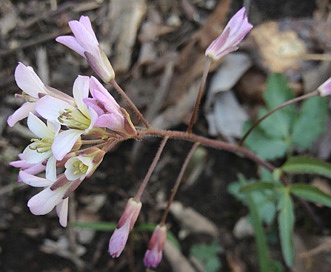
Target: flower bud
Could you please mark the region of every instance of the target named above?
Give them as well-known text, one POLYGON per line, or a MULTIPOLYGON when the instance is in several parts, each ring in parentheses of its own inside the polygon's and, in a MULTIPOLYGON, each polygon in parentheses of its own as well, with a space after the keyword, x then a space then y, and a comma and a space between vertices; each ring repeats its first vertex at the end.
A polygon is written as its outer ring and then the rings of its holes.
POLYGON ((110 239, 108 253, 113 257, 119 257, 123 250, 126 244, 128 237, 129 233, 133 228, 141 209, 142 204, 139 200, 138 202, 131 197, 128 201, 124 211, 113 234, 110 239))
POLYGON ((161 225, 157 225, 155 229, 149 242, 148 250, 146 251, 144 259, 144 265, 149 268, 152 267, 152 268, 156 268, 159 264, 161 262, 162 256, 162 251, 164 247, 166 241, 166 237, 167 229, 165 225, 159 226, 161 225))

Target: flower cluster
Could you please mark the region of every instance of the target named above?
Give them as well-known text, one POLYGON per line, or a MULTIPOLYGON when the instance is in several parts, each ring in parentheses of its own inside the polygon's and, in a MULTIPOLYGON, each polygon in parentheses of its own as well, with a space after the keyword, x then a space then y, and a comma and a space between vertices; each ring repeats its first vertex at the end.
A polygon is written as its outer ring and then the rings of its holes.
POLYGON ((28 206, 34 215, 43 215, 49 213, 55 206, 61 226, 67 226, 68 196, 75 190, 84 179, 90 177, 102 161, 105 154, 108 150, 111 143, 119 139, 135 137, 136 131, 125 109, 121 108, 109 93, 95 77, 78 76, 73 85, 73 97, 53 88, 44 85, 32 68, 19 63, 15 72, 15 78, 17 85, 24 91, 17 97, 22 97, 27 101, 8 118, 8 125, 12 126, 19 121, 26 118, 28 127, 35 137, 19 156, 20 160, 10 163, 15 167, 20 168, 18 180, 32 186, 45 188, 29 200, 28 206))
MULTIPOLYGON (((13 126, 18 122, 26 118, 28 127, 35 136, 30 143, 19 156, 19 160, 10 163, 13 167, 20 168, 18 180, 34 187, 44 188, 27 202, 31 212, 36 215, 45 215, 55 208, 61 225, 65 227, 67 223, 68 213, 68 197, 84 180, 92 175, 102 161, 105 154, 117 143, 124 140, 137 137, 137 132, 126 110, 119 105, 103 85, 94 76, 78 76, 73 85, 71 96, 44 84, 31 67, 19 63, 15 71, 15 80, 22 93, 15 96, 25 99, 25 103, 10 116, 7 121, 9 126, 13 126)), ((88 17, 82 16, 79 21, 75 20, 68 22, 74 36, 60 36, 55 40, 73 50, 86 59, 92 69, 103 82, 112 84, 118 90, 114 71, 106 55, 99 44, 88 17)), ((252 27, 248 22, 244 7, 230 20, 223 33, 206 49, 206 56, 216 61, 228 53, 238 49, 238 43, 242 40, 252 27)), ((122 216, 109 242, 109 254, 114 257, 118 257, 124 249, 129 233, 133 228, 141 209, 140 192, 136 197, 129 199, 122 216)), ((165 244, 167 229, 163 222, 156 227, 152 235, 144 260, 145 266, 155 268, 161 261, 163 248, 165 244)), ((132 102, 128 103, 148 128, 149 126, 132 102)), ((119 93, 129 102, 126 93, 119 93)))

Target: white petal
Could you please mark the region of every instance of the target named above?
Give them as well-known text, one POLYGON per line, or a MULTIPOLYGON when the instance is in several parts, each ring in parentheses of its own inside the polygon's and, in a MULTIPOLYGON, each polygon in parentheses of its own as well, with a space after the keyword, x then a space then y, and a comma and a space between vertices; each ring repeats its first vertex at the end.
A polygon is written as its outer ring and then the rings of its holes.
POLYGON ((65 227, 67 226, 68 216, 68 199, 70 198, 67 198, 62 201, 56 206, 56 211, 59 218, 59 223, 60 221, 61 226, 65 227))
POLYGON ((45 96, 39 100, 36 104, 35 110, 43 117, 48 120, 56 122, 58 122, 58 118, 60 114, 60 112, 65 110, 66 109, 74 110, 75 108, 68 103, 62 100, 49 96, 45 96))
POLYGON ((36 116, 32 113, 30 112, 27 120, 27 124, 29 128, 34 134, 40 138, 53 138, 54 135, 46 125, 43 121, 42 121, 36 116))
POLYGON ((82 130, 69 129, 58 134, 54 139, 52 146, 52 150, 53 154, 57 161, 58 160, 62 160, 64 156, 70 152, 75 143, 83 132, 82 130))
POLYGON ((89 91, 89 77, 85 76, 78 76, 74 83, 73 88, 73 96, 77 105, 78 109, 85 115, 88 116, 87 107, 83 100, 88 97, 89 91))
POLYGON ((34 150, 34 147, 39 143, 35 143, 35 142, 25 148, 25 149, 22 156, 25 161, 32 164, 39 163, 49 158, 52 154, 51 150, 44 152, 41 153, 34 150))
POLYGON ((54 183, 52 181, 46 180, 48 179, 38 177, 30 174, 24 171, 20 171, 19 173, 19 177, 22 181, 28 185, 35 187, 45 187, 50 186, 54 183))
POLYGON ((46 178, 51 181, 56 181, 57 177, 56 172, 56 160, 53 155, 48 160, 46 166, 46 178))
POLYGON ((15 71, 15 78, 16 82, 20 89, 21 89, 26 93, 35 98, 38 98, 38 93, 47 93, 45 86, 41 80, 34 71, 32 67, 19 63, 15 71))
POLYGON ((49 186, 39 193, 32 197, 28 202, 28 208, 29 206, 31 212, 36 215, 43 215, 48 213, 57 205, 61 202, 65 191, 63 187, 60 188, 56 190, 51 190, 49 186))

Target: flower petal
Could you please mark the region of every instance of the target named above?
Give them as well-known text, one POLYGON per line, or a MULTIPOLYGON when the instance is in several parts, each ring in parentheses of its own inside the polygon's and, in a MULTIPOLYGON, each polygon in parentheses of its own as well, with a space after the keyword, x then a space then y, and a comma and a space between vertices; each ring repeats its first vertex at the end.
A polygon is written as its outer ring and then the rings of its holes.
POLYGON ((62 201, 56 206, 56 211, 59 218, 59 223, 60 221, 61 226, 65 227, 67 226, 68 216, 68 199, 70 198, 67 198, 62 201))
POLYGON ((35 110, 35 103, 26 102, 19 108, 10 116, 9 116, 7 120, 7 124, 11 127, 12 127, 19 121, 27 117, 29 113, 30 112, 34 112, 35 110))
POLYGON ((54 136, 54 132, 53 134, 50 130, 43 121, 42 121, 36 116, 32 113, 30 112, 27 120, 27 124, 32 133, 33 133, 40 138, 53 138, 54 136))
POLYGON ((86 116, 88 116, 88 112, 87 107, 84 101, 85 98, 88 98, 89 90, 89 77, 87 76, 78 76, 74 83, 73 88, 73 96, 77 105, 78 109, 86 116))
POLYGON ((69 129, 58 134, 54 139, 52 146, 52 150, 53 154, 56 159, 57 160, 61 160, 63 159, 65 155, 69 153, 76 142, 79 138, 83 131, 74 129, 69 129))
POLYGON ((53 191, 48 187, 43 190, 31 198, 28 202, 28 208, 29 206, 31 212, 36 215, 43 215, 48 213, 53 210, 53 208, 61 202, 64 194, 64 188, 60 188, 53 191))
POLYGON ((20 171, 19 174, 20 179, 26 184, 35 187, 45 187, 49 186, 53 184, 53 182, 48 180, 44 178, 38 177, 30 174, 25 171, 20 171))
POLYGON ((66 46, 74 51, 80 55, 85 58, 84 52, 86 51, 77 41, 75 37, 71 36, 60 36, 56 38, 56 41, 66 46))
POLYGON ((32 67, 19 63, 16 68, 15 71, 15 78, 16 82, 20 89, 21 89, 26 93, 31 96, 35 98, 38 98, 38 94, 41 93, 47 93, 47 90, 45 86, 41 80, 38 76, 34 71, 32 67))

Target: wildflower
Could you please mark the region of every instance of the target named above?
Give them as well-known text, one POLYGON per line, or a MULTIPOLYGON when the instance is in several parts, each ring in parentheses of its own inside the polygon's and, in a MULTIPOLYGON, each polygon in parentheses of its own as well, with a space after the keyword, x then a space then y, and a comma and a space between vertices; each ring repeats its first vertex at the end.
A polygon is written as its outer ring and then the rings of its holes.
POLYGON ((60 129, 60 124, 53 122, 48 121, 47 125, 32 113, 29 113, 28 119, 27 123, 29 128, 39 139, 32 139, 32 143, 26 147, 23 152, 22 157, 25 162, 33 164, 40 163, 47 160, 46 167, 46 178, 50 180, 56 180, 56 160, 53 155, 51 148, 54 138, 58 133, 60 129))
POLYGON ((70 184, 66 179, 64 175, 61 175, 56 182, 43 178, 32 175, 24 171, 20 171, 19 176, 23 182, 31 186, 36 187, 44 187, 44 189, 29 200, 27 204, 31 212, 35 215, 44 215, 52 211, 56 206, 57 216, 58 214, 60 224, 64 227, 67 225, 68 205, 68 199, 65 194, 70 184), (53 187, 55 183, 59 183, 63 186, 53 187))
POLYGON ((68 47, 86 59, 91 67, 98 76, 106 83, 115 78, 115 74, 113 69, 106 55, 100 46, 92 27, 89 17, 85 16, 81 16, 79 21, 75 20, 70 21, 69 25, 74 35, 75 36, 60 36, 56 38, 56 41, 68 47))
POLYGON ((90 91, 93 98, 88 98, 84 100, 87 105, 94 109, 97 113, 98 117, 94 125, 100 127, 104 127, 125 136, 127 135, 129 136, 136 135, 136 131, 132 123, 129 115, 123 107, 122 109, 111 95, 102 85, 95 77, 90 77, 90 91))
POLYGON ((167 229, 165 225, 157 225, 155 229, 149 242, 148 250, 146 251, 144 259, 144 265, 149 268, 152 267, 152 268, 156 268, 159 264, 162 258, 162 251, 164 247, 166 240, 166 235, 167 229))
POLYGON ((132 198, 131 197, 128 201, 124 211, 113 234, 110 239, 108 253, 113 257, 119 257, 123 250, 127 241, 129 233, 133 228, 141 209, 142 205, 140 201, 137 201, 132 198))
POLYGON ((247 15, 244 6, 232 17, 221 34, 221 35, 212 42, 206 50, 205 55, 214 60, 218 60, 227 54, 231 52, 235 51, 239 48, 238 45, 252 28, 253 27, 248 21, 247 15))
POLYGON ((318 87, 318 90, 321 96, 326 96, 331 95, 331 78, 328 79, 328 80, 323 83, 323 84, 318 87))
POLYGON ((83 153, 77 156, 68 159, 65 165, 66 170, 65 171, 65 175, 68 180, 82 180, 92 175, 102 161, 105 154, 105 152, 99 148, 91 147, 83 153))
POLYGON ((62 160, 65 155, 69 153, 82 134, 85 134, 92 130, 97 117, 96 112, 84 103, 84 99, 88 97, 89 89, 89 78, 86 76, 78 76, 74 83, 73 90, 73 94, 75 105, 73 105, 65 101, 49 96, 45 96, 39 100, 36 106, 36 110, 41 116, 50 121, 58 122, 70 129, 61 132, 55 137, 52 146, 52 150, 54 157, 58 160, 62 160))
POLYGON ((18 86, 23 92, 21 95, 15 95, 18 97, 23 97, 27 101, 8 118, 7 122, 10 127, 14 126, 17 122, 27 117, 30 112, 35 113, 35 108, 36 102, 40 100, 40 96, 47 94, 66 100, 70 100, 69 96, 55 89, 45 85, 34 71, 32 67, 19 63, 15 70, 15 79, 18 86))

